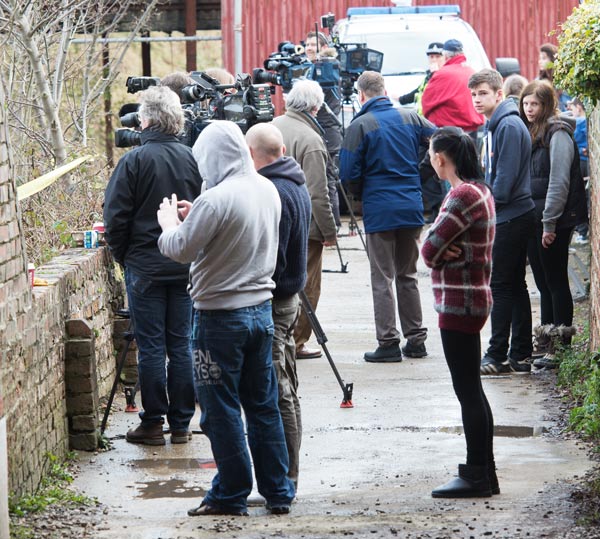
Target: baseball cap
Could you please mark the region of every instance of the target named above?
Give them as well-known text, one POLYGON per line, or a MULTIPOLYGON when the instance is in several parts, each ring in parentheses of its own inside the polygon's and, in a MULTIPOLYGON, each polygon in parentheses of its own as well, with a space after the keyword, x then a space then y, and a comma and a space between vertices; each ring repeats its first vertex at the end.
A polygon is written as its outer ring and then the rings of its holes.
POLYGON ((426 52, 427 55, 434 54, 442 54, 444 46, 444 44, 440 42, 434 42, 429 44, 427 49, 426 52))
POLYGON ((451 39, 446 41, 443 45, 443 49, 444 51, 453 52, 462 52, 463 50, 463 45, 459 40, 453 39, 451 39))

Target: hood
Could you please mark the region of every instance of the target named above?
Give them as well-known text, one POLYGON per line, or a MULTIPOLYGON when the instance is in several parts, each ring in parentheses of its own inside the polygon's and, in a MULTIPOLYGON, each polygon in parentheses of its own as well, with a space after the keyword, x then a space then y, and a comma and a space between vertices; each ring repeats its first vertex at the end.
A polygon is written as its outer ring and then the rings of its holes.
POLYGON ((501 102, 493 113, 490 119, 489 124, 489 130, 494 131, 501 119, 511 115, 519 116, 519 110, 516 104, 512 100, 506 99, 501 102))
POLYGON ((239 176, 256 175, 250 153, 240 128, 232 121, 218 120, 210 123, 199 135, 192 149, 193 155, 197 163, 199 172, 206 184, 207 189, 214 187, 225 179, 232 176, 239 176))
POLYGON ((292 181, 298 185, 302 185, 306 183, 305 176, 300 166, 294 158, 286 156, 283 156, 261 169, 257 172, 270 180, 278 180, 280 179, 292 181))
POLYGON ((564 129, 572 136, 574 132, 576 125, 576 121, 574 117, 564 114, 560 114, 549 119, 549 129, 555 130, 558 129, 564 129))
POLYGON ((463 54, 458 54, 448 59, 440 69, 442 69, 446 66, 461 64, 466 64, 467 62, 466 56, 463 54))

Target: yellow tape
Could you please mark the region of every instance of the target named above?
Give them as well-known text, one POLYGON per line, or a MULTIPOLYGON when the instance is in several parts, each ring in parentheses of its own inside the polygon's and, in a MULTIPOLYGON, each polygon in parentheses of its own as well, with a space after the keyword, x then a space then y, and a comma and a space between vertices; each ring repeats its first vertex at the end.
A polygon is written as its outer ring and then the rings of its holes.
POLYGON ((46 188, 64 175, 77 167, 85 161, 92 159, 91 155, 81 157, 48 173, 17 187, 17 199, 22 200, 46 188))

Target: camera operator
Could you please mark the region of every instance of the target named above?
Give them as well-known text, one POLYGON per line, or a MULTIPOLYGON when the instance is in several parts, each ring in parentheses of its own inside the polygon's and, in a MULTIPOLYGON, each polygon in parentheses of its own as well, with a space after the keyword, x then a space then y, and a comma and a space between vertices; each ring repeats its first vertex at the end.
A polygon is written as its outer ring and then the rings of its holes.
POLYGON ((325 141, 329 157, 327 165, 328 189, 335 222, 337 227, 341 226, 340 217, 339 199, 337 190, 338 178, 339 154, 342 142, 342 127, 339 117, 341 109, 341 98, 339 68, 336 49, 330 46, 328 38, 321 32, 310 31, 307 35, 305 42, 305 55, 312 62, 334 63, 336 68, 322 71, 327 74, 326 78, 318 75, 318 68, 316 78, 324 92, 324 103, 317 115, 317 120, 325 132, 325 141))
POLYGON ((167 87, 177 94, 179 98, 181 103, 185 103, 185 99, 182 90, 186 87, 190 85, 194 84, 194 80, 185 72, 174 72, 167 75, 160 80, 160 85, 167 87))
MULTIPOLYGON (((304 290, 315 311, 320 295, 323 245, 336 245, 336 227, 332 212, 328 191, 326 168, 328 155, 323 139, 323 130, 316 120, 316 116, 324 101, 323 91, 317 82, 310 80, 298 80, 286 97, 286 113, 274 119, 273 123, 282 133, 287 155, 295 158, 304 172, 311 199, 312 214, 308 244, 307 281, 304 290)), ((300 317, 294 334, 297 359, 308 359, 322 356, 320 349, 307 349, 306 344, 312 332, 309 320, 303 312, 300 317)))
POLYGON ((190 148, 181 143, 176 136, 183 127, 184 119, 178 96, 167 87, 153 86, 140 94, 141 145, 125 154, 116 166, 106 189, 104 207, 105 237, 115 260, 125 268, 125 278, 130 315, 138 348, 138 369, 143 410, 140 414, 141 424, 126 433, 127 442, 164 446, 163 423, 166 414, 173 443, 187 443, 189 434, 188 426, 195 410, 192 359, 190 343, 192 305, 187 289, 189 265, 175 262, 163 256, 156 245, 161 232, 155 211, 164 197, 175 193, 183 199, 193 200, 200 194, 202 181, 190 148), (166 355, 169 359, 165 369, 166 355))
POLYGON ((249 151, 239 127, 231 121, 215 121, 203 130, 192 149, 199 170, 206 179, 207 190, 192 203, 165 198, 157 214, 163 233, 158 241, 161 252, 175 260, 192 263, 190 273, 195 312, 192 342, 198 399, 202 410, 201 427, 209 439, 218 471, 200 506, 189 510, 189 516, 247 515, 247 498, 252 488, 252 469, 248 446, 252 453, 259 493, 264 497, 272 514, 288 514, 294 494, 293 483, 287 478, 288 456, 278 402, 278 386, 272 359, 273 324, 271 300, 274 283, 271 277, 276 267, 279 222, 281 214, 281 204, 277 190, 272 183, 255 171, 249 151), (247 442, 241 412, 243 408, 247 425, 247 442), (178 216, 178 206, 182 207, 183 223, 178 216))

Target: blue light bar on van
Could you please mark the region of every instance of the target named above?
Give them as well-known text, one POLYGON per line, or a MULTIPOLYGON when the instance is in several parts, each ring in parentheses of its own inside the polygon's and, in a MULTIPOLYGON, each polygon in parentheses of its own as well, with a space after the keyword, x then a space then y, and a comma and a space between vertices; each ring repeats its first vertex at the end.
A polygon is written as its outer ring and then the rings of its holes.
POLYGON ((427 6, 388 7, 352 7, 347 9, 347 18, 351 18, 352 16, 369 15, 405 14, 424 14, 447 15, 460 15, 461 11, 459 5, 431 5, 427 6))

